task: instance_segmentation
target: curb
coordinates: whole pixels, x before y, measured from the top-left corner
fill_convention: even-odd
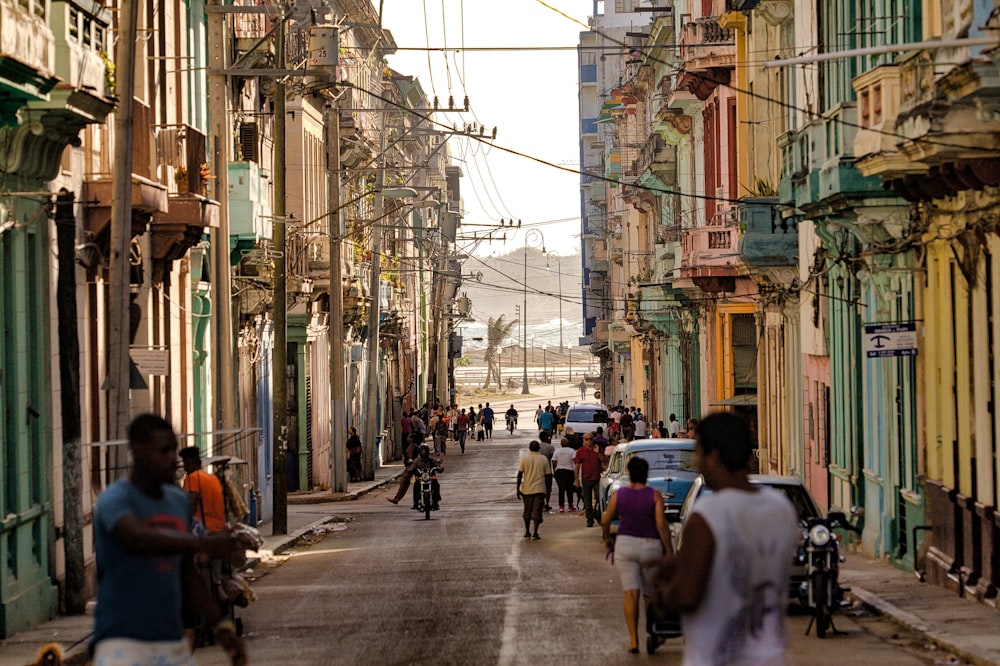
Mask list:
[[[852,584],[848,593],[853,598],[866,607],[917,633],[924,635],[928,641],[953,654],[967,663],[979,666],[993,666],[993,662],[984,660],[956,645],[949,640],[938,635],[918,616],[903,610],[881,598],[872,592]]]

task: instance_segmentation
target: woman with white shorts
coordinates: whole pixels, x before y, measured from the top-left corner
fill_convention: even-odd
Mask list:
[[[652,584],[656,572],[653,564],[665,555],[674,555],[664,515],[663,498],[660,492],[646,485],[649,468],[648,462],[639,456],[632,456],[627,463],[630,484],[622,487],[613,495],[601,521],[606,541],[610,538],[610,527],[613,520],[619,518],[614,550],[614,562],[619,571],[624,593],[624,613],[630,640],[629,653],[638,653],[638,605],[640,589],[647,602],[653,588]]]

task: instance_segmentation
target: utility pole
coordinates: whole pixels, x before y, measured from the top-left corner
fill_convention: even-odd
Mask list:
[[[80,382],[80,367],[75,272],[76,221],[73,210],[74,195],[64,189],[57,196],[55,218],[58,255],[57,300],[62,435],[63,505],[63,535],[65,566],[65,609],[68,614],[84,614],[86,607],[86,571],[84,551],[84,522],[82,506],[81,415],[79,390]]]
[[[285,142],[286,88],[283,77],[276,78],[274,109],[274,229],[273,236],[275,249],[273,309],[274,329],[274,345],[272,359],[273,412],[273,429],[275,436],[273,444],[273,534],[287,534],[287,482],[286,463],[288,434],[287,429],[287,347],[286,324],[286,231],[286,167]],[[283,15],[276,35],[276,69],[285,70],[285,23]]]
[[[438,297],[437,306],[434,313],[437,323],[437,346],[435,380],[435,392],[436,398],[442,405],[449,406],[448,391],[447,361],[448,351],[448,321],[445,315],[446,292],[448,279],[447,270],[447,240],[442,232],[442,225],[439,218],[439,251],[437,278],[438,287],[437,291]],[[439,211],[439,216],[450,214],[443,209]]]
[[[222,203],[219,212],[219,228],[213,231],[211,240],[213,273],[211,323],[215,336],[213,347],[216,362],[213,406],[216,414],[215,423],[217,429],[228,429],[237,426],[236,395],[237,391],[233,326],[233,312],[230,263],[230,230],[228,204],[228,166],[230,159],[231,142],[228,118],[228,94],[227,77],[223,74],[209,74],[209,120],[212,139],[212,153],[210,158],[215,176],[216,192],[213,198]],[[218,12],[208,12],[209,71],[222,71],[228,67],[227,55],[228,47],[225,37],[225,14]],[[223,0],[209,0],[209,5],[221,5]]]
[[[381,165],[376,174],[376,191],[374,197],[374,221],[372,231],[369,295],[370,303],[368,321],[368,359],[365,401],[363,405],[364,418],[363,439],[363,479],[368,480],[374,479],[374,461],[376,453],[376,440],[378,424],[378,389],[380,384],[379,363],[380,288],[381,282],[380,268],[382,248],[381,238],[382,234],[381,230],[384,202],[383,193],[385,172],[386,126],[385,113],[382,117],[380,147],[380,161]]]
[[[342,247],[344,231],[341,214],[339,109],[337,99],[332,99],[327,106],[327,137],[328,201],[329,212],[328,221],[330,269],[329,356],[329,376],[331,384],[331,420],[330,433],[331,491],[336,492],[345,492],[347,479],[344,457],[345,444],[346,412],[344,374],[343,302]]]
[[[109,272],[108,315],[107,435],[108,439],[125,439],[130,412],[129,392],[130,388],[130,301],[129,284],[132,204],[131,206],[131,183],[133,167],[133,104],[135,84],[135,55],[137,24],[136,2],[123,2],[120,7],[118,30],[118,59],[116,66],[118,92],[121,102],[116,112],[112,206]],[[123,475],[128,463],[128,452],[122,447],[114,447],[114,474]]]

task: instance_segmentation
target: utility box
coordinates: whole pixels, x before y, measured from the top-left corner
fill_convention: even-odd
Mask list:
[[[309,45],[308,70],[319,70],[333,73],[339,63],[339,37],[337,25],[317,25],[309,28]]]

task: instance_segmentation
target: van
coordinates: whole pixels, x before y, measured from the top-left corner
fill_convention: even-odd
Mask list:
[[[564,436],[568,437],[571,445],[575,449],[580,447],[582,443],[582,435],[595,432],[598,427],[606,428],[608,417],[608,413],[604,405],[597,403],[575,403],[568,409],[563,426]],[[572,434],[564,434],[568,432]]]

